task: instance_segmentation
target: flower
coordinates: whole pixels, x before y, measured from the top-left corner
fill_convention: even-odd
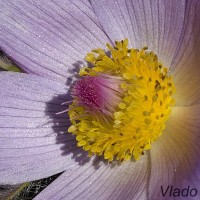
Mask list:
[[[200,193],[198,186],[199,182],[199,122],[200,112],[199,97],[200,81],[199,54],[200,40],[199,36],[200,22],[200,4],[198,0],[184,1],[151,1],[147,0],[117,1],[88,1],[38,0],[34,1],[16,0],[8,1],[0,0],[1,15],[0,28],[0,48],[27,73],[0,72],[1,85],[0,90],[0,150],[0,184],[15,184],[43,178],[63,171],[65,172],[34,199],[131,199],[183,199],[185,193],[181,190],[188,189],[187,199],[199,199]],[[105,49],[105,43],[113,44],[126,38],[129,40],[131,48],[141,49],[146,46],[155,53],[165,66],[169,66],[169,70],[173,77],[176,89],[175,99],[177,103],[173,108],[162,135],[152,145],[151,149],[144,152],[137,161],[125,161],[119,164],[114,162],[108,162],[98,156],[87,157],[87,152],[78,147],[75,136],[67,131],[71,123],[66,112],[59,114],[65,107],[62,103],[70,100],[70,85],[76,79],[75,75],[79,68],[85,65],[84,58],[87,53],[96,48]]]

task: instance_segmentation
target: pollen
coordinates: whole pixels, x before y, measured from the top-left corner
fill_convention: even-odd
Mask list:
[[[128,47],[128,39],[120,41],[116,41],[114,46],[107,44],[108,52],[101,49],[96,49],[86,55],[85,60],[89,62],[92,67],[86,66],[79,71],[80,78],[74,84],[72,90],[73,103],[69,106],[68,112],[72,125],[67,130],[76,136],[77,145],[87,151],[90,156],[94,155],[103,156],[106,160],[111,161],[116,160],[121,161],[133,159],[138,160],[146,151],[150,149],[153,142],[159,138],[164,130],[172,108],[175,103],[173,96],[175,92],[175,88],[173,79],[168,70],[158,59],[157,55],[151,51],[146,47],[140,50]]]

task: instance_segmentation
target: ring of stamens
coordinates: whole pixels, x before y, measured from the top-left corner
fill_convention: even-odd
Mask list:
[[[141,50],[128,48],[128,40],[126,39],[119,42],[115,42],[115,47],[106,44],[111,54],[109,57],[103,49],[97,49],[87,54],[85,59],[93,65],[93,68],[85,67],[80,70],[80,79],[74,85],[72,90],[73,102],[69,107],[69,114],[72,124],[69,128],[68,131],[76,135],[76,139],[79,146],[88,151],[89,155],[96,155],[101,156],[110,161],[114,159],[121,161],[130,159],[133,157],[136,161],[143,154],[145,150],[149,150],[153,141],[155,141],[161,135],[171,111],[171,106],[175,103],[173,96],[175,89],[172,78],[168,73],[168,69],[159,62],[157,57],[153,52],[147,51],[146,47]]]

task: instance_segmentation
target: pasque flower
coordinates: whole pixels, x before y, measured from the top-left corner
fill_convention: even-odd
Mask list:
[[[199,145],[200,129],[199,125],[200,113],[200,69],[199,64],[200,36],[200,2],[196,0],[186,1],[182,0],[176,1],[161,0],[157,1],[143,0],[117,1],[100,1],[36,0],[0,0],[0,47],[25,73],[0,72],[0,184],[16,184],[44,178],[60,172],[65,172],[34,199],[100,199],[104,200],[113,199],[145,200],[150,199],[199,199],[200,193],[198,186],[200,179]]]

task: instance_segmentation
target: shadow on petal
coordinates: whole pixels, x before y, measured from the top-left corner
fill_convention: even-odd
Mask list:
[[[54,132],[56,135],[56,143],[59,144],[63,144],[61,148],[63,157],[64,156],[71,156],[71,159],[73,159],[80,165],[84,165],[85,163],[90,161],[90,159],[87,154],[87,152],[78,147],[77,146],[77,142],[75,136],[71,134],[67,131],[71,123],[69,119],[68,113],[66,112],[58,114],[58,113],[63,111],[67,109],[68,105],[67,104],[61,105],[62,103],[73,100],[73,99],[70,94],[71,94],[71,86],[67,92],[66,90],[66,94],[59,94],[53,97],[51,101],[50,101],[45,105],[47,105],[45,111],[46,116],[48,116],[53,124],[52,128]],[[76,78],[76,75],[79,70],[82,63],[83,62],[78,62],[73,64],[73,68],[69,70],[69,74],[72,75],[68,77],[66,81],[66,85],[72,86],[73,82]],[[57,106],[55,110],[55,105],[60,105],[59,107]],[[55,112],[48,112],[50,111],[54,110],[53,111]]]
[[[59,94],[53,97],[46,105],[45,114],[50,118],[50,122],[53,123],[52,129],[56,135],[56,143],[58,144],[62,144],[61,151],[62,149],[62,156],[70,156],[77,164],[82,166],[89,162],[91,162],[91,166],[92,164],[95,169],[97,169],[103,164],[107,165],[111,168],[116,167],[114,166],[119,165],[122,163],[116,162],[118,161],[110,163],[109,162],[104,160],[102,157],[96,156],[89,157],[87,152],[85,151],[81,148],[77,146],[77,143],[75,135],[68,133],[68,129],[71,124],[67,111],[59,114],[58,113],[63,111],[67,109],[68,108],[68,104],[61,105],[62,103],[67,102],[73,100],[71,96],[71,88],[73,84],[77,79],[80,68],[83,64],[81,61],[79,61],[73,64],[73,68],[68,71],[70,75],[66,81],[66,85],[70,86],[69,90],[64,94]]]

